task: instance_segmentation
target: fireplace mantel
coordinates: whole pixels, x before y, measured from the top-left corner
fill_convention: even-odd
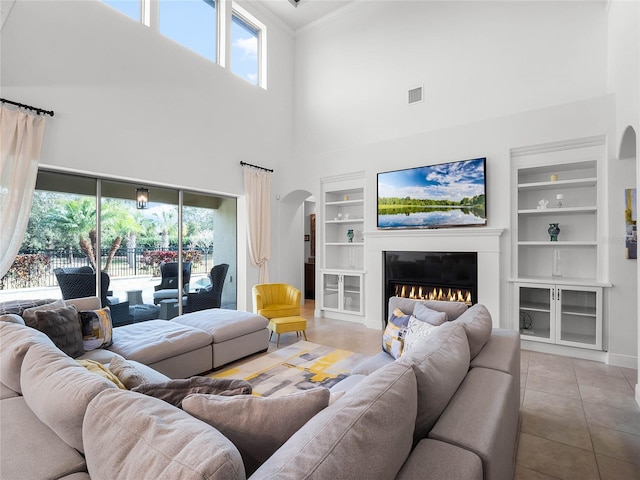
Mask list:
[[[491,313],[494,327],[500,327],[500,238],[505,229],[501,228],[474,227],[470,228],[400,230],[380,230],[364,232],[366,274],[365,291],[365,303],[366,325],[372,328],[382,328],[384,313],[384,261],[382,251],[439,251],[478,252],[478,303],[484,304]]]

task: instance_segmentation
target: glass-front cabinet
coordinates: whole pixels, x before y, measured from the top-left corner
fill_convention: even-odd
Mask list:
[[[322,309],[343,313],[363,314],[362,292],[363,290],[363,275],[360,273],[351,273],[324,271],[322,274]]]
[[[518,283],[516,287],[516,293],[518,297],[516,303],[519,307],[519,327],[522,338],[534,341],[559,344],[600,350],[602,346],[602,287],[530,284]]]

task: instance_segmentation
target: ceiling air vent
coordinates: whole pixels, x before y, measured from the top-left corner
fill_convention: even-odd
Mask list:
[[[409,105],[422,102],[423,100],[423,87],[419,86],[408,91],[408,103]]]

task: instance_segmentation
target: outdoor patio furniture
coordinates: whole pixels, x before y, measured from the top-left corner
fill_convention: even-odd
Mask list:
[[[76,268],[59,268],[53,269],[62,293],[63,299],[74,299],[78,298],[96,296],[96,280],[95,273],[91,267],[80,267]],[[106,272],[101,271],[101,291],[99,296],[103,307],[109,307],[113,326],[125,325],[132,322],[129,314],[129,302],[122,302],[112,297],[108,296],[109,290],[110,278]]]
[[[229,268],[229,264],[219,264],[212,268],[209,275],[211,285],[207,287],[199,289],[196,293],[188,293],[187,298],[187,302],[185,308],[185,312],[192,312],[214,308],[220,308],[222,292],[226,276]]]
[[[178,286],[178,262],[164,262],[160,264],[161,280],[161,284],[154,286],[155,291],[153,294],[154,304],[160,304],[162,300],[169,299],[176,299],[180,297]],[[181,294],[185,296],[188,291],[191,272],[191,262],[182,262],[182,283]]]

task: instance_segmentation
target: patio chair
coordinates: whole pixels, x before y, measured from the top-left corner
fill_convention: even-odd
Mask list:
[[[221,296],[226,276],[229,268],[229,264],[219,264],[212,268],[209,275],[211,285],[207,287],[199,289],[196,293],[188,293],[187,298],[187,303],[184,311],[188,313],[202,310],[221,307]]]
[[[55,274],[64,300],[70,299],[96,296],[96,279],[94,270],[90,267],[76,267],[72,268],[57,268],[53,270]],[[106,272],[101,272],[101,291],[99,295],[102,307],[110,307],[112,323],[114,327],[131,323],[129,312],[129,301],[121,302],[117,299],[109,296],[109,290],[110,278]]]
[[[161,284],[154,286],[155,291],[153,295],[153,300],[156,305],[167,299],[177,299],[181,296],[178,292],[178,262],[164,262],[160,264],[161,280]],[[182,262],[182,273],[183,279],[181,292],[183,296],[188,293],[191,270],[191,262]],[[187,299],[183,297],[183,301]]]

